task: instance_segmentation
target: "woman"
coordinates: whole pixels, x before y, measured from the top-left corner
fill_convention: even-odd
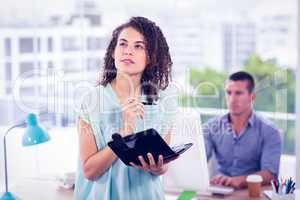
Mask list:
[[[139,156],[142,166],[131,163],[132,167],[125,166],[107,145],[111,138],[112,134],[118,132],[124,136],[153,127],[169,142],[170,138],[170,130],[176,110],[176,98],[170,91],[169,83],[172,63],[167,42],[160,29],[154,22],[142,17],[134,17],[114,30],[105,57],[103,76],[99,85],[85,96],[82,103],[82,109],[79,115],[78,121],[80,152],[79,166],[77,176],[75,194],[77,200],[95,199],[108,200],[126,199],[131,200],[154,200],[165,199],[160,183],[159,176],[168,170],[161,154],[156,162],[151,154],[148,154],[149,166],[143,157]]]

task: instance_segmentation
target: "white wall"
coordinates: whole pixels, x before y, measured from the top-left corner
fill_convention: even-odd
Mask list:
[[[55,178],[56,176],[66,172],[76,171],[77,165],[78,148],[77,147],[78,142],[77,131],[75,127],[62,129],[64,128],[51,129],[49,132],[51,139],[49,142],[29,147],[23,147],[21,143],[23,134],[25,129],[14,129],[7,137],[7,142],[9,185],[13,185],[20,179],[26,177],[51,177]],[[0,179],[0,191],[4,191],[3,160],[2,139],[1,141],[1,157],[0,168],[1,172]],[[4,130],[3,126],[0,130]]]

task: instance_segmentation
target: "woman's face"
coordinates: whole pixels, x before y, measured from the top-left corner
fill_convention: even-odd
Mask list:
[[[141,76],[146,66],[147,62],[147,53],[145,40],[143,35],[133,28],[131,27],[127,27],[129,28],[124,28],[120,33],[117,42],[113,55],[114,60],[118,73],[121,72],[126,74],[130,76],[133,75],[139,75]]]

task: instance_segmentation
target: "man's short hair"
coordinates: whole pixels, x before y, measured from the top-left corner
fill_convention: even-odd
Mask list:
[[[255,82],[253,77],[250,73],[243,71],[239,71],[237,72],[236,72],[230,75],[228,80],[235,81],[247,81],[248,83],[247,90],[248,88],[249,93],[250,93],[254,92],[255,86]]]

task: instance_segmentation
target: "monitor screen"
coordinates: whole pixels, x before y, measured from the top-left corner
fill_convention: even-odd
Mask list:
[[[185,110],[177,114],[176,121],[174,127],[172,131],[171,142],[170,146],[192,142],[193,146],[183,154],[176,160],[169,163],[168,167],[168,171],[164,174],[162,178],[164,190],[166,192],[177,193],[181,192],[185,190],[191,190],[195,191],[200,194],[204,194],[208,193],[209,181],[209,174],[207,160],[206,156],[204,138],[202,132],[201,125],[200,114],[193,110],[184,108]]]

